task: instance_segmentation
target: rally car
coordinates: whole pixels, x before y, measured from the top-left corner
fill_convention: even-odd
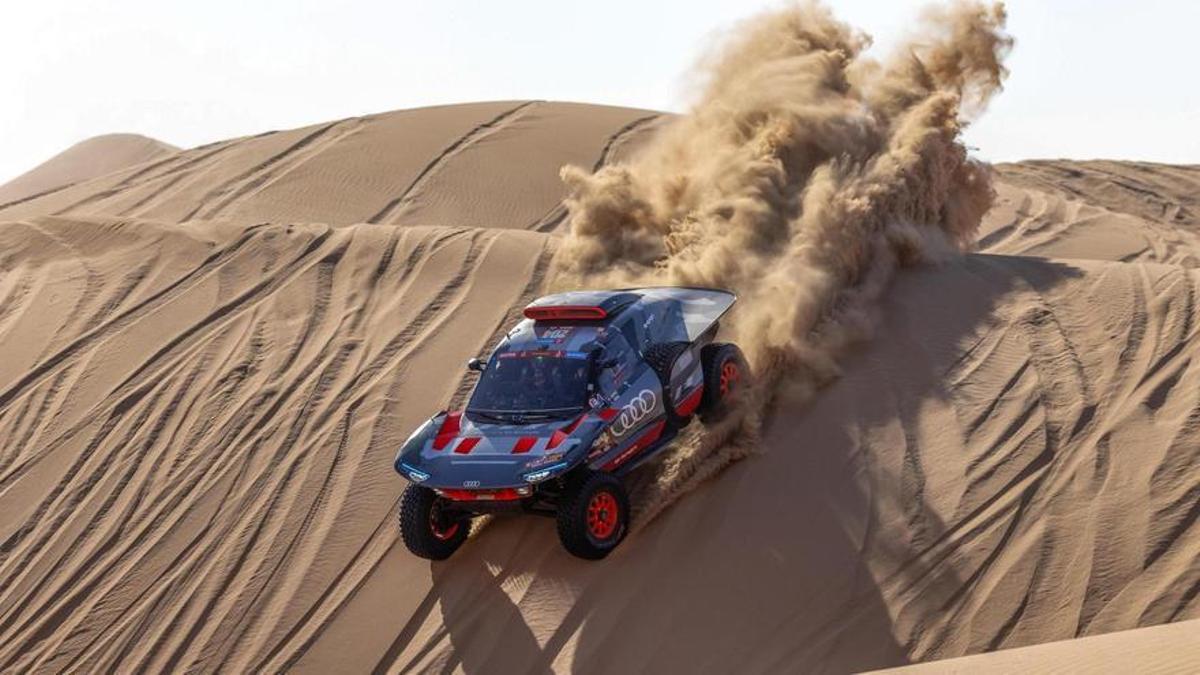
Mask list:
[[[447,558],[464,544],[474,517],[506,510],[555,516],[562,545],[572,554],[587,559],[603,559],[621,542],[629,527],[629,499],[620,478],[662,450],[696,415],[709,422],[725,413],[750,373],[737,345],[714,342],[721,318],[736,301],[733,293],[717,289],[671,287],[569,292],[539,298],[524,309],[525,318],[504,337],[485,362],[472,358],[467,367],[480,375],[464,410],[440,412],[424,423],[403,444],[393,464],[396,471],[411,482],[402,496],[399,513],[401,536],[408,549],[417,556],[438,560]]]

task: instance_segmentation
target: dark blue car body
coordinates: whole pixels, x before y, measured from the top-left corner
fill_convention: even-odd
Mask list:
[[[540,298],[525,309],[525,318],[503,338],[480,369],[480,379],[465,410],[438,412],[410,436],[400,449],[393,466],[400,475],[474,511],[488,511],[488,503],[518,503],[535,507],[546,487],[580,467],[621,475],[662,449],[702,403],[704,384],[700,351],[714,340],[720,319],[736,300],[734,295],[723,290],[673,287],[570,292]],[[664,348],[669,352],[670,363],[662,363]]]

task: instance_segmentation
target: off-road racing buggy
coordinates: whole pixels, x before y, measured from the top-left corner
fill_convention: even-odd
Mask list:
[[[481,373],[464,411],[440,412],[417,429],[398,451],[394,469],[411,482],[402,496],[399,515],[401,534],[408,549],[417,556],[438,560],[451,556],[467,538],[473,517],[488,513],[512,511],[554,516],[563,546],[574,555],[588,559],[602,559],[620,543],[629,528],[629,501],[621,477],[659,452],[697,415],[709,421],[722,415],[750,373],[737,346],[714,342],[721,318],[737,298],[730,292],[712,289],[674,287],[570,292],[539,298],[523,310],[526,318],[507,333],[485,363],[473,358],[467,368]]]

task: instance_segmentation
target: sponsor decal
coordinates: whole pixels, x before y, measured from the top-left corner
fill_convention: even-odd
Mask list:
[[[498,356],[499,359],[523,358],[531,358],[535,357],[548,358],[560,358],[586,360],[588,356],[587,352],[575,351],[553,350],[523,350],[503,353]]]
[[[563,458],[563,453],[552,453],[533,459],[525,464],[525,468],[530,469],[535,468],[556,462]]]
[[[615,443],[611,428],[603,432],[596,440],[589,451],[586,459],[590,460],[606,453],[614,447]]]
[[[612,389],[619,390],[625,382],[630,371],[627,362],[622,362],[612,369]]]
[[[606,396],[601,393],[595,393],[589,398],[588,403],[589,407],[595,410],[603,408],[609,405],[611,401],[611,398]]]
[[[633,429],[653,412],[657,404],[657,396],[652,390],[644,389],[626,405],[622,409],[610,426],[613,435],[618,438],[623,436]]]
[[[624,463],[636,453],[641,450],[641,444],[637,442],[634,442],[624,451],[617,457],[604,466],[607,469],[614,469]]]

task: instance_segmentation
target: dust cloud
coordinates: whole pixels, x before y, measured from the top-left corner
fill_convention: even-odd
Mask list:
[[[836,19],[824,5],[807,1],[756,17],[735,28],[698,68],[703,86],[691,111],[673,121],[631,160],[592,172],[569,166],[561,174],[568,187],[569,232],[555,260],[553,285],[558,288],[671,284],[721,287],[735,291],[741,299],[722,330],[743,348],[756,373],[756,385],[744,391],[738,413],[718,424],[691,429],[636,497],[644,524],[676,498],[732,462],[755,451],[760,429],[777,401],[802,402],[838,375],[838,360],[853,343],[870,338],[882,293],[898,268],[952,256],[969,248],[993,197],[990,167],[970,157],[960,137],[968,121],[983,112],[1008,75],[1003,63],[1012,46],[1003,5],[963,2],[926,9],[911,36],[886,60],[864,57],[871,37]]]

